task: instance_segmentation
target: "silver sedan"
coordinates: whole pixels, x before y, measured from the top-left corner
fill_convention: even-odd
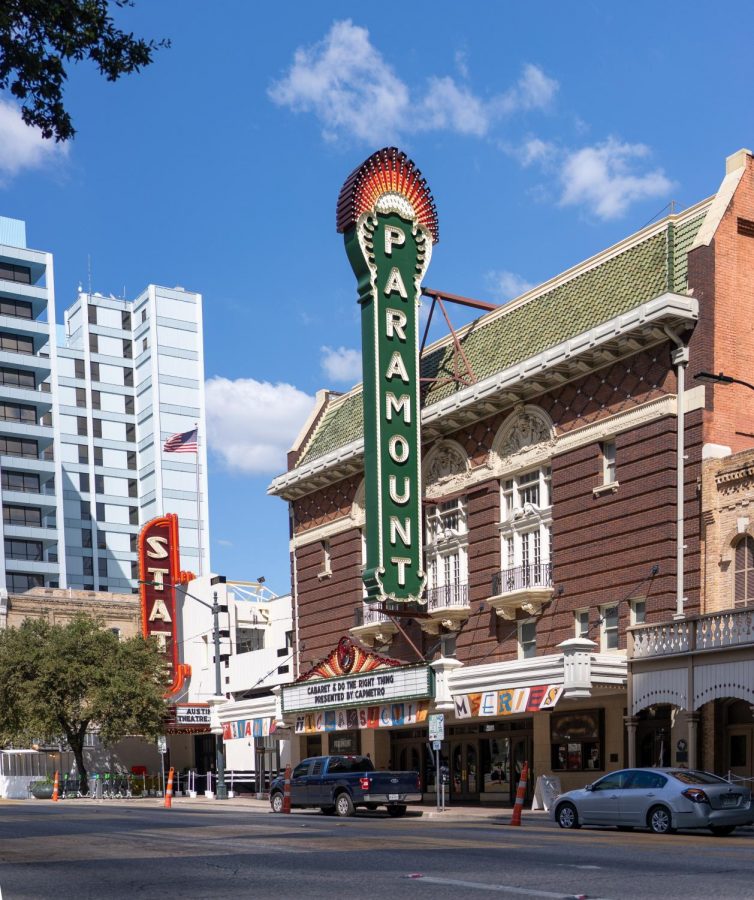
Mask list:
[[[582,789],[570,791],[557,797],[551,808],[553,817],[561,828],[578,828],[582,825],[613,825],[624,831],[646,826],[656,834],[672,833],[677,829],[709,828],[714,835],[729,835],[738,825],[754,824],[754,808],[750,791],[707,772],[677,768],[646,768],[614,771]]]

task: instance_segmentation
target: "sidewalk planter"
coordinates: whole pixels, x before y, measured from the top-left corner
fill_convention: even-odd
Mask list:
[[[34,798],[42,800],[49,800],[52,798],[54,786],[52,782],[44,781],[33,782],[30,788],[30,792]]]

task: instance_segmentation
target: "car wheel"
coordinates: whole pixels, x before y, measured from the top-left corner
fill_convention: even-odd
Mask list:
[[[569,803],[563,803],[558,808],[556,814],[556,819],[560,827],[564,829],[576,829],[581,827],[578,818],[577,810],[573,804]]]
[[[388,806],[387,809],[389,816],[396,818],[402,817],[406,814],[407,808],[405,805],[400,805],[398,806]]]
[[[710,826],[710,829],[713,835],[718,836],[727,836],[731,834],[735,831],[736,826]]]
[[[271,808],[274,813],[282,813],[283,809],[283,795],[279,792],[274,792],[270,799]]]
[[[336,798],[335,807],[336,815],[340,817],[348,817],[354,815],[354,806],[350,796],[346,793],[342,793]]]
[[[672,820],[670,812],[665,806],[655,806],[649,810],[647,822],[651,831],[656,834],[667,834],[674,833],[675,829],[672,826]]]
[[[329,816],[335,815],[336,810],[334,806],[325,806],[321,808],[321,814]]]

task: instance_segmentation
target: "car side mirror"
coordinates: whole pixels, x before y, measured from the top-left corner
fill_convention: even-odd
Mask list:
[[[590,783],[584,786],[584,790],[588,791],[590,792],[594,790],[594,785]]]

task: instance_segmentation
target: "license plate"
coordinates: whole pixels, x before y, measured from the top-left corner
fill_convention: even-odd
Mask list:
[[[388,800],[391,801],[396,801],[400,799],[399,794],[389,794],[388,796]]]
[[[732,796],[722,796],[722,807],[726,808],[730,808],[738,806],[739,797],[736,795]]]

